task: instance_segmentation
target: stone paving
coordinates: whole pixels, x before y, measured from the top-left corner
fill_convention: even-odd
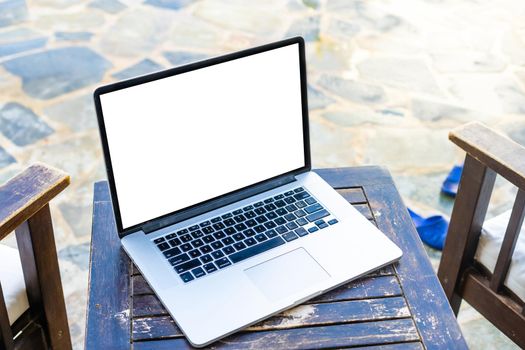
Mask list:
[[[73,341],[76,349],[82,348],[84,334],[93,182],[105,177],[91,93],[98,85],[295,35],[303,35],[307,43],[308,81],[313,163],[318,167],[381,164],[390,169],[407,204],[424,213],[437,212],[450,213],[452,201],[439,195],[440,184],[452,164],[460,163],[463,156],[447,139],[449,129],[471,120],[479,120],[505,131],[518,142],[525,144],[525,2],[518,0],[485,1],[419,0],[388,1],[324,0],[213,1],[165,0],[0,0],[0,183],[35,161],[43,161],[71,173],[72,184],[52,205],[58,251]],[[458,319],[470,347],[508,349],[516,347],[466,304]],[[502,182],[498,194],[494,196],[492,215],[508,206],[512,189]],[[437,268],[439,252],[429,249],[429,255]]]

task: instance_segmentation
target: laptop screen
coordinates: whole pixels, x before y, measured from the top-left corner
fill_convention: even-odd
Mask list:
[[[116,195],[123,229],[160,217],[303,167],[306,163],[304,141],[299,42],[215,64],[100,94],[100,107],[106,134]]]

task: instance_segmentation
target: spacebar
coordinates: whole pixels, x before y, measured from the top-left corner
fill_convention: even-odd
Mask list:
[[[259,244],[235,253],[229,256],[229,257],[233,263],[236,263],[271,249],[281,245],[286,242],[280,237],[276,237],[272,239]]]

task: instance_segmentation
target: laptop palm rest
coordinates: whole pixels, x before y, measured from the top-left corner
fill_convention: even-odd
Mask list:
[[[249,268],[244,271],[249,278],[270,301],[275,301],[301,291],[331,277],[308,252],[302,247],[269,260]]]

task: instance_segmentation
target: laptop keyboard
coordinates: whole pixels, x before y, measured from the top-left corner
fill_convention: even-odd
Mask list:
[[[158,238],[153,241],[185,283],[227,267],[286,243],[323,229],[338,222],[311,194],[302,187],[294,189],[265,199],[244,207],[185,228]]]

